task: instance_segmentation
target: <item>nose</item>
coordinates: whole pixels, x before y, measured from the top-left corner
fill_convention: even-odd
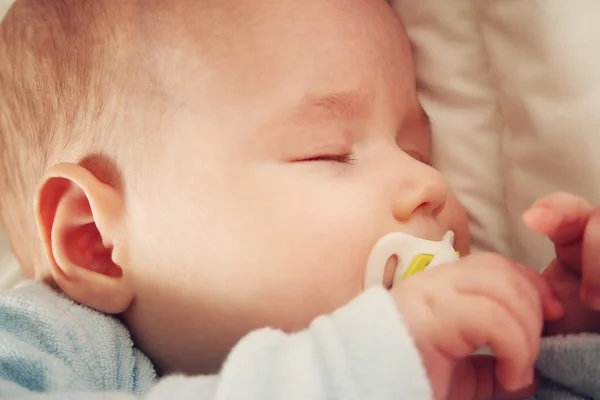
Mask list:
[[[447,182],[439,171],[428,165],[414,161],[409,170],[404,172],[399,180],[393,203],[393,212],[396,219],[401,221],[406,220],[417,213],[422,213],[427,215],[436,216],[444,209],[447,201],[449,188]]]

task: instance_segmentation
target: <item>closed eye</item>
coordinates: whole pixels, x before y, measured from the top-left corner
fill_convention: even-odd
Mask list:
[[[344,154],[328,154],[316,156],[300,160],[300,161],[305,162],[332,162],[344,164],[352,164],[356,159],[356,153],[346,153]]]

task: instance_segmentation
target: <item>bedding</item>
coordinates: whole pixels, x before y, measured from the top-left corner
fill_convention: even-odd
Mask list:
[[[419,89],[422,103],[432,119],[434,138],[434,163],[446,176],[469,212],[475,250],[491,250],[506,254],[538,270],[546,266],[554,256],[550,242],[527,231],[521,221],[521,214],[535,199],[555,191],[569,191],[582,196],[596,206],[600,201],[600,136],[600,25],[596,22],[600,11],[600,2],[593,0],[564,1],[560,0],[392,0],[393,5],[406,25],[415,52]]]

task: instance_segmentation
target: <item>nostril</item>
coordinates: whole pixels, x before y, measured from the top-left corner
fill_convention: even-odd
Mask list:
[[[417,211],[423,211],[425,212],[432,209],[431,204],[430,202],[423,202],[415,209],[415,213]]]
[[[398,258],[396,255],[392,255],[388,260],[385,267],[384,271],[383,280],[383,284],[386,289],[391,289],[393,285],[394,276],[398,265]]]
[[[430,213],[434,216],[438,215],[444,210],[445,206],[445,202],[439,203],[440,204],[436,203],[427,201],[426,202],[422,202],[415,210],[415,212],[420,211]]]

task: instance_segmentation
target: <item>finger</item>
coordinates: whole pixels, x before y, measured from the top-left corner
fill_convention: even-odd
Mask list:
[[[526,332],[525,338],[529,341],[528,348],[535,346],[535,337],[540,336],[543,329],[542,317],[540,312],[541,308],[539,298],[531,289],[524,289],[526,285],[522,283],[516,284],[514,282],[498,285],[498,282],[507,282],[510,280],[501,276],[496,277],[488,280],[494,282],[496,287],[490,286],[486,288],[483,283],[476,280],[470,280],[478,288],[472,288],[465,286],[461,289],[463,293],[478,296],[484,296],[494,301],[504,308],[510,315]],[[520,286],[513,290],[506,288]],[[506,287],[500,290],[499,286]]]
[[[583,240],[579,240],[574,242],[570,244],[559,246],[555,245],[556,260],[558,260],[560,266],[574,274],[581,275],[583,266]]]
[[[515,263],[515,267],[523,274],[536,289],[541,299],[541,303],[543,311],[544,320],[549,321],[557,320],[564,317],[565,311],[564,306],[551,286],[548,282],[542,275],[530,268],[518,263]]]
[[[504,388],[501,383],[497,380],[495,372],[496,368],[496,361],[493,356],[485,355],[474,355],[457,363],[453,377],[454,382],[466,382],[471,381],[473,389],[469,390],[469,394],[465,396],[465,390],[461,390],[461,385],[453,386],[448,398],[451,399],[459,399],[488,400],[492,398],[502,400],[507,400],[528,399],[534,395],[539,388],[539,378],[536,376],[533,383],[526,388],[516,391],[509,391]]]
[[[557,245],[569,244],[577,240],[581,240],[585,226],[592,212],[592,209],[588,202],[582,198],[568,193],[556,193],[545,197],[535,202],[523,215],[524,223],[535,232],[547,236]]]
[[[469,293],[494,296],[499,301],[510,298],[517,299],[521,302],[526,299],[531,308],[535,308],[541,302],[544,319],[549,320],[555,320],[561,318],[564,313],[564,308],[547,281],[538,273],[505,257],[491,253],[478,253],[466,257],[453,264],[432,270],[431,274],[437,271],[444,275],[443,279],[455,282],[456,289]],[[530,317],[519,304],[516,311],[524,319],[531,321]],[[498,282],[504,282],[500,286]]]
[[[600,312],[600,255],[598,254],[600,247],[600,208],[597,208],[592,214],[589,220],[585,233],[583,241],[582,258],[582,279],[581,300],[589,307]]]
[[[563,193],[558,193],[543,198],[532,205],[523,215],[523,221],[530,229],[539,234],[549,237],[554,244],[558,260],[572,270],[581,271],[582,259],[582,251],[581,244],[586,225],[592,212],[591,206],[582,198],[571,194]]]
[[[526,338],[531,338],[530,346],[535,346],[533,337],[540,336],[543,328],[541,299],[534,286],[522,275],[517,272],[516,268],[510,267],[503,268],[495,264],[484,265],[480,264],[466,266],[462,268],[455,268],[447,267],[440,279],[447,282],[451,282],[456,292],[462,295],[481,297],[494,301],[506,309],[510,314],[527,332]]]
[[[503,305],[488,297],[463,295],[458,297],[455,301],[444,304],[445,312],[440,315],[440,327],[445,334],[440,339],[441,346],[448,351],[450,356],[459,359],[469,355],[473,351],[486,345],[490,347],[497,359],[495,376],[501,386],[509,391],[521,390],[533,383],[532,368],[539,351],[539,334],[534,338],[530,337],[530,333]]]

